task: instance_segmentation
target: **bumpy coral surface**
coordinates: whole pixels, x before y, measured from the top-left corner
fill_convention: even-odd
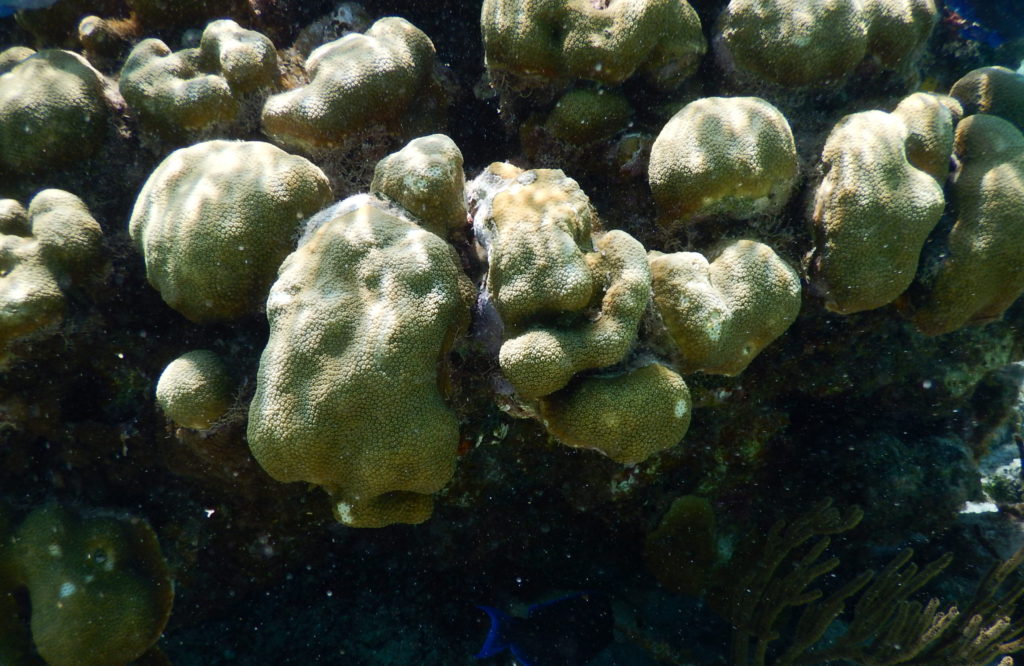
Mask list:
[[[652,147],[648,181],[665,223],[717,215],[744,219],[760,213],[775,213],[786,203],[797,177],[797,159],[793,136],[786,118],[771,104],[759,98],[747,97],[701,99],[687,105],[672,117],[659,134]]]
[[[98,149],[107,134],[108,109],[101,75],[80,55],[61,50],[45,50],[29,56],[0,76],[0,170],[23,172],[55,167],[90,156]]]
[[[962,103],[966,114],[986,113],[999,116],[1015,124],[1018,129],[1024,130],[1024,75],[1004,67],[995,66],[976,69],[966,74],[951,87],[950,94]]]
[[[186,353],[171,362],[160,375],[156,390],[156,400],[166,416],[181,426],[199,430],[208,429],[226,413],[233,400],[234,384],[225,362],[215,353],[209,350],[195,350]]]
[[[443,98],[434,75],[435,53],[433,43],[423,32],[401,17],[387,17],[377,21],[363,34],[350,34],[315,49],[305,62],[310,84],[270,97],[265,105],[262,118],[263,130],[272,140],[285,146],[311,151],[344,145],[356,134],[367,129],[382,127],[390,132],[403,133],[410,128],[436,124]]]
[[[649,272],[642,245],[623,231],[608,232],[594,244],[591,235],[594,213],[587,198],[575,182],[557,170],[524,171],[507,164],[494,164],[471,185],[480,197],[475,217],[476,233],[488,249],[487,291],[506,329],[507,340],[502,344],[498,358],[504,375],[523,398],[537,398],[564,387],[576,372],[613,365],[623,359],[633,345],[639,323],[650,299]]]
[[[691,418],[690,394],[687,386],[679,375],[658,362],[623,373],[610,376],[590,376],[559,392],[543,398],[540,402],[541,416],[550,433],[563,443],[573,447],[593,449],[622,464],[635,464],[679,442],[685,434]]]
[[[38,652],[51,666],[105,666],[129,663],[147,651],[158,640],[170,614],[174,594],[170,573],[152,528],[141,519],[102,515],[82,515],[54,504],[36,509],[18,527],[5,548],[0,548],[0,586],[7,592],[25,588],[31,603],[30,634]]]
[[[632,0],[612,2],[593,2],[589,0],[484,0],[481,21],[487,67],[492,77],[512,76],[514,85],[546,85],[572,79],[584,79],[609,84],[618,84],[637,74],[660,88],[673,88],[692,72],[707,47],[696,12],[684,0]]]
[[[826,307],[844,314],[880,307],[895,300],[913,281],[924,242],[942,215],[945,203],[942,187],[934,178],[911,163],[908,152],[911,136],[904,114],[915,117],[907,106],[890,114],[879,111],[867,111],[845,117],[833,129],[824,147],[822,160],[826,173],[815,194],[813,218],[817,240],[812,271],[818,287],[826,297]],[[941,153],[951,144],[952,116],[945,106],[935,102],[924,111],[933,118],[919,129],[930,139],[914,142],[915,146],[933,146],[923,151],[923,155],[935,154],[937,158],[924,160],[938,170]]]
[[[260,308],[281,261],[291,250],[303,219],[326,206],[332,197],[327,177],[313,164],[265,142],[209,141],[175,151],[164,160],[150,176],[135,203],[128,230],[145,258],[147,277],[169,305],[195,322],[228,321]]]
[[[33,198],[27,211],[15,200],[0,200],[0,354],[0,359],[6,360],[6,349],[13,341],[40,335],[51,329],[63,319],[66,298],[64,290],[76,282],[81,284],[101,269],[103,263],[102,232],[99,225],[79,198],[67,192],[52,189],[42,191]]]
[[[1024,291],[1024,266],[1020,261],[1024,248],[1024,135],[1009,122],[995,116],[979,114],[964,119],[957,125],[955,151],[962,165],[954,185],[957,219],[946,241],[947,249],[938,267],[925,300],[913,315],[913,321],[919,330],[932,336],[955,330],[969,323],[983,323],[999,317]]]
[[[258,32],[244,29],[232,20],[219,20],[209,24],[203,33],[199,47],[174,52],[162,41],[152,38],[144,40],[134,48],[123,66],[119,85],[122,95],[148,127],[169,137],[226,126],[233,122],[238,114],[240,97],[243,93],[273,86],[277,77],[277,57],[273,45],[268,38]]]
[[[544,169],[524,171],[509,164],[495,163],[470,184],[471,190],[479,203],[473,218],[477,237],[487,248],[488,263],[487,290],[505,325],[511,327],[524,325],[530,318],[567,311],[580,311],[589,304],[598,286],[584,256],[593,249],[591,235],[597,217],[588,199],[576,182],[561,171]]]
[[[436,134],[415,139],[401,149],[378,162],[370,188],[371,193],[391,199],[407,210],[426,228],[442,237],[467,225],[467,214],[465,202],[465,180],[462,153],[453,141],[445,135]]]
[[[739,240],[725,243],[709,253],[707,258],[693,251],[668,254],[651,253],[650,259],[654,300],[668,331],[678,348],[681,369],[685,372],[699,371],[727,375],[736,375],[743,371],[762,349],[787,330],[799,313],[801,302],[800,276],[768,246],[751,240]]]
[[[922,47],[939,16],[933,0],[745,0],[732,0],[719,19],[716,41],[719,56],[729,68],[786,87],[818,86],[836,83],[847,77],[866,56],[874,56],[883,66],[893,69],[900,67]]]
[[[632,108],[621,92],[611,89],[585,87],[572,89],[560,98],[544,122],[544,126],[553,138],[573,144],[580,145],[608,138],[627,127],[632,113]]]
[[[248,441],[255,458],[279,481],[307,481],[321,486],[331,494],[337,519],[349,525],[368,527],[421,522],[431,515],[434,494],[453,474],[459,435],[458,423],[441,392],[439,370],[455,337],[467,326],[474,292],[451,247],[437,236],[361,197],[325,211],[316,221],[323,223],[284,263],[267,302],[271,336],[261,358],[256,391],[249,413]]]

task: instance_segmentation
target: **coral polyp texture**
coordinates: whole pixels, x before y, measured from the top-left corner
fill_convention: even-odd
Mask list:
[[[371,193],[391,200],[410,212],[421,226],[444,238],[454,231],[467,226],[467,214],[465,198],[465,176],[463,170],[463,156],[457,145],[448,136],[437,134],[415,139],[401,149],[378,162],[370,188]]]
[[[742,79],[753,79],[788,88],[824,86],[842,82],[869,56],[884,68],[898,69],[907,65],[922,48],[940,15],[933,0],[743,0],[732,0],[719,18],[714,41],[717,55],[727,70]]]
[[[470,185],[478,199],[474,224],[488,254],[487,290],[490,299],[501,318],[506,336],[498,355],[502,372],[521,396],[530,400],[563,388],[575,374],[583,370],[610,366],[622,360],[633,346],[640,320],[650,300],[650,275],[643,246],[626,232],[614,230],[594,241],[591,234],[596,215],[578,184],[558,170],[523,171],[508,164],[494,164]]]
[[[774,214],[784,206],[795,184],[798,170],[793,136],[786,118],[774,106],[762,99],[751,97],[712,97],[691,102],[674,115],[660,132],[651,149],[649,176],[651,190],[665,224],[714,216],[743,219],[759,214]]]
[[[737,376],[769,344],[785,332],[797,317],[801,304],[801,288],[799,275],[767,245],[751,240],[738,240],[723,243],[705,256],[695,252],[664,254],[652,252],[650,259],[654,300],[666,328],[676,346],[680,368],[685,372],[701,372]]]
[[[67,301],[66,290],[73,286],[85,286],[102,273],[105,261],[101,228],[82,201],[68,192],[52,189],[40,192],[32,199],[27,210],[15,200],[0,200],[0,356],[0,364],[9,361],[9,347],[13,342],[41,337],[50,332],[63,320]]]
[[[110,111],[101,74],[79,55],[64,50],[48,49],[29,55],[0,76],[0,172],[28,172],[57,167],[92,156],[107,137]]]
[[[407,21],[398,17],[386,17],[377,21],[363,34],[352,33],[315,49],[306,60],[305,67],[310,80],[308,84],[270,97],[264,107],[262,117],[263,131],[274,141],[284,146],[309,152],[346,146],[358,134],[372,130],[398,135],[419,134],[443,124],[445,97],[435,73],[435,50],[432,42],[424,33]]]
[[[587,376],[563,390],[545,397],[539,401],[541,418],[549,432],[561,442],[572,447],[594,449],[620,464],[636,464],[678,443],[686,433],[691,419],[690,389],[678,374],[660,363],[652,363],[620,374]]]
[[[971,71],[955,82],[950,91],[950,95],[960,101],[967,115],[982,113],[999,116],[1015,124],[1018,129],[1024,130],[1024,74],[1004,67],[995,66],[979,68]]]
[[[207,430],[227,412],[232,403],[235,384],[224,360],[214,352],[207,350],[195,350],[186,353],[171,362],[161,373],[156,390],[156,400],[166,416],[180,426],[198,430]]]
[[[486,66],[492,78],[508,78],[512,87],[549,86],[580,78],[607,84],[619,84],[637,74],[658,88],[672,89],[694,71],[706,47],[697,13],[683,0],[635,0],[604,2],[585,0],[484,0],[481,14]]]
[[[244,29],[232,20],[218,20],[209,24],[203,32],[199,47],[174,52],[162,41],[152,38],[141,41],[129,55],[121,71],[119,87],[126,101],[147,127],[167,138],[176,138],[200,132],[226,128],[236,120],[244,94],[260,89],[272,89],[278,76],[276,51],[270,40],[258,32]]]
[[[129,663],[145,654],[158,640],[170,615],[174,594],[170,573],[152,528],[142,519],[101,513],[87,514],[52,504],[33,510],[11,534],[4,534],[0,552],[0,599],[6,594],[25,592],[31,604],[30,633],[36,650],[49,666],[106,666]],[[0,639],[5,644],[17,637],[9,634]],[[0,612],[8,609],[0,602]],[[19,624],[15,617],[12,628]]]
[[[937,266],[930,267],[931,276],[926,278],[927,294],[913,313],[912,320],[919,330],[932,336],[952,331],[970,323],[985,323],[998,318],[1024,292],[1024,268],[1019,260],[1024,248],[1024,135],[1008,121],[993,115],[978,114],[965,118],[956,126],[955,153],[962,164],[952,187],[958,217],[944,242],[945,247]]]
[[[264,142],[209,141],[174,151],[153,171],[137,198],[129,224],[129,232],[145,259],[147,277],[169,305],[191,320],[202,323],[231,320],[260,309],[281,262],[293,247],[303,220],[330,203],[332,195],[326,176],[313,163]]]
[[[824,176],[815,193],[813,216],[816,245],[811,271],[818,289],[825,297],[828,309],[845,314],[880,307],[895,300],[913,281],[924,242],[939,221],[945,206],[942,182],[952,146],[953,115],[947,106],[934,97],[919,93],[904,100],[892,114],[869,110],[844,117],[831,131],[822,153]],[[916,165],[940,172],[931,175]]]
[[[442,488],[453,474],[459,437],[459,424],[442,391],[446,355],[457,336],[467,328],[474,291],[453,249],[441,238],[390,212],[385,205],[362,196],[341,202],[313,220],[318,226],[284,263],[267,301],[271,335],[260,361],[256,390],[249,412],[248,441],[254,457],[278,481],[304,481],[321,486],[330,494],[337,520],[352,526],[367,527],[423,522],[432,514],[432,494]]]

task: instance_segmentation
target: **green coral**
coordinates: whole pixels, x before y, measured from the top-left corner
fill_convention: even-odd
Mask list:
[[[687,432],[691,416],[691,405],[688,387],[680,376],[660,363],[653,363],[621,374],[608,376],[589,376],[562,390],[539,400],[541,418],[549,432],[562,443],[572,447],[593,449],[622,464],[633,464],[641,462],[658,452],[677,444]]]
[[[652,193],[665,223],[719,215],[739,219],[778,212],[786,202],[797,178],[797,157],[792,132],[784,116],[768,102],[754,97],[711,97],[692,102],[675,114],[663,128],[652,146],[649,168],[649,180]]]
[[[670,254],[650,253],[650,261],[654,302],[675,345],[681,370],[688,373],[697,371],[736,376],[769,344],[788,329],[799,313],[801,302],[800,276],[768,246],[752,240],[737,240],[720,244],[705,256],[694,252],[683,252]]]
[[[623,231],[610,231],[594,243],[591,232],[596,217],[584,192],[558,169],[524,171],[506,164],[494,164],[472,184],[478,197],[476,219],[477,235],[486,245],[488,258],[487,292],[505,327],[507,339],[500,348],[499,361],[504,375],[523,398],[537,398],[562,388],[581,370],[611,366],[623,359],[631,349],[642,316],[650,300],[650,275],[642,245]]]
[[[39,336],[51,330],[63,320],[66,301],[65,289],[73,285],[82,286],[101,273],[104,262],[101,228],[82,201],[77,197],[61,190],[50,189],[38,193],[32,200],[27,211],[15,200],[0,200],[0,337],[0,359],[8,361],[9,345],[15,341]]]
[[[634,2],[592,2],[585,0],[485,0],[481,14],[486,66],[492,78],[511,77],[515,86],[548,85],[575,79],[584,79],[615,86],[637,74],[660,88],[673,88],[694,71],[707,47],[696,12],[683,0],[641,0]]]
[[[1024,248],[1024,135],[1009,122],[997,116],[978,114],[966,118],[957,125],[954,151],[962,165],[952,188],[958,217],[945,242],[946,249],[932,275],[923,280],[927,293],[912,314],[912,321],[919,330],[928,335],[939,335],[972,323],[984,323],[998,318],[1024,291],[1024,269],[1020,261]]]
[[[387,198],[397,203],[410,213],[427,229],[442,237],[447,237],[451,232],[466,226],[465,183],[462,153],[452,140],[444,135],[437,134],[414,139],[399,151],[388,156],[377,163],[370,189],[371,193]]]
[[[828,309],[844,314],[881,307],[895,300],[913,281],[924,242],[938,222],[946,205],[941,183],[917,163],[942,177],[952,144],[953,115],[944,104],[925,95],[916,95],[904,101],[892,114],[873,110],[846,116],[834,127],[827,140],[821,157],[825,174],[815,193],[813,216],[816,244],[810,272],[825,298]]]
[[[868,56],[875,58],[882,66],[891,69],[901,68],[922,48],[938,18],[938,12],[933,0],[745,0],[732,0],[719,18],[716,43],[719,57],[740,73],[785,87],[800,87],[830,85],[843,80]]]
[[[21,172],[52,168],[91,156],[97,151],[107,134],[109,111],[102,77],[82,56],[63,50],[44,50],[25,58],[0,77],[0,171]]]
[[[0,547],[0,613],[14,611],[7,595],[18,590],[26,591],[31,605],[30,631],[33,644],[46,663],[52,666],[106,666],[129,663],[144,654],[159,638],[171,612],[174,594],[170,573],[152,528],[141,519],[102,514],[86,515],[53,504],[34,509]],[[16,636],[4,636],[6,644]]]
[[[227,412],[232,403],[235,384],[225,363],[217,354],[209,350],[195,350],[186,353],[171,362],[162,372],[156,388],[156,400],[166,416],[181,426],[198,430],[207,430]]]
[[[361,196],[342,203],[318,216],[319,226],[284,263],[268,299],[269,340],[261,358],[256,390],[249,412],[248,441],[254,456],[270,475],[280,481],[304,481],[322,486],[331,496],[337,519],[351,526],[377,527],[395,523],[420,523],[432,515],[432,496],[452,477],[459,438],[458,420],[443,398],[439,371],[456,336],[468,326],[473,289],[452,248],[442,239]]]
[[[129,232],[145,259],[147,277],[169,305],[193,321],[201,323],[234,319],[260,309],[281,261],[290,252],[303,220],[329,203],[332,195],[326,176],[313,163],[264,142],[209,141],[178,150],[167,156],[150,176],[138,196],[130,219]]]
[[[609,138],[627,127],[631,118],[633,111],[628,101],[618,90],[597,88],[574,88],[562,96],[544,121],[544,127],[553,138],[576,145],[581,145]]]
[[[232,20],[218,20],[209,24],[203,32],[200,47],[174,52],[163,42],[154,38],[144,40],[135,46],[122,67],[119,87],[124,98],[148,128],[171,138],[230,125],[238,115],[243,94],[262,88],[269,89],[275,84],[277,76],[277,56],[272,42],[260,33],[242,28]]]
[[[1011,122],[1024,132],[1024,75],[1004,67],[996,66],[974,69],[955,82],[950,91],[950,95],[960,101],[967,115],[983,113],[999,116]]]
[[[406,134],[439,124],[444,97],[434,73],[435,53],[433,44],[425,34],[406,20],[396,17],[386,17],[377,21],[363,34],[353,33],[315,49],[305,62],[310,84],[270,97],[264,106],[262,118],[263,131],[274,141],[284,146],[309,151],[344,146],[361,132],[381,127],[393,133]]]

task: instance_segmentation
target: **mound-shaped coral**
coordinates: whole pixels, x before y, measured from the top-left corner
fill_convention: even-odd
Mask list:
[[[705,256],[694,252],[663,254],[652,252],[650,259],[654,302],[677,349],[680,369],[686,373],[699,371],[727,375],[738,375],[769,344],[788,329],[800,311],[801,289],[799,275],[768,246],[750,239],[723,243]]]
[[[627,2],[592,2],[588,0],[485,0],[480,17],[485,50],[485,64],[492,78],[511,78],[513,87],[558,85],[571,79],[582,79],[617,85],[636,74],[660,88],[673,88],[693,72],[706,46],[696,12],[684,0],[634,0]]]
[[[56,167],[90,156],[99,148],[107,134],[109,111],[101,75],[80,55],[61,50],[44,50],[27,57],[0,76],[0,170],[23,172]]]
[[[595,216],[588,199],[576,183],[558,170],[523,171],[508,164],[492,164],[471,186],[477,199],[474,226],[488,253],[487,292],[505,327],[506,338],[498,357],[503,373],[523,398],[537,398],[564,387],[575,374],[583,370],[610,366],[622,360],[633,346],[640,320],[650,300],[650,275],[643,246],[624,231],[609,231],[594,244],[590,233]]]
[[[305,62],[310,84],[270,97],[264,107],[262,117],[263,131],[274,141],[287,147],[309,151],[344,146],[361,132],[380,129],[398,135],[416,135],[437,126],[443,116],[444,96],[434,72],[435,62],[434,46],[425,34],[406,20],[396,17],[386,17],[377,21],[363,34],[349,34],[314,50]]]
[[[642,462],[654,454],[678,443],[687,431],[691,416],[690,394],[687,386],[680,376],[660,363],[653,363],[621,374],[588,376],[561,391],[540,399],[540,414],[548,431],[561,442],[572,447],[594,449],[619,463],[632,464]]]
[[[128,231],[145,258],[147,277],[169,305],[193,321],[202,323],[235,319],[261,307],[282,259],[291,251],[302,220],[329,204],[332,194],[327,178],[313,163],[264,142],[209,141],[177,150],[163,160],[142,188],[132,213]]]
[[[278,75],[276,50],[270,40],[258,32],[244,29],[232,20],[218,20],[209,24],[203,32],[200,47],[174,52],[163,42],[154,38],[143,40],[130,53],[121,71],[120,90],[130,107],[136,111],[144,125],[168,138],[174,138],[201,131],[222,128],[235,121],[244,94],[255,90],[273,88]]]
[[[313,221],[320,225],[284,263],[267,301],[271,335],[261,358],[256,391],[249,412],[248,441],[253,454],[268,473],[280,481],[304,481],[320,485],[331,495],[337,519],[351,526],[377,527],[395,523],[420,523],[432,515],[432,497],[453,475],[459,435],[458,421],[441,393],[439,371],[456,336],[468,326],[473,289],[452,248],[442,239],[361,196],[328,209]]]
[[[786,203],[797,177],[797,159],[793,136],[786,118],[773,106],[762,99],[750,97],[723,98],[715,97],[697,100],[687,105],[672,117],[659,134],[652,147],[649,168],[650,186],[664,223],[718,215],[740,219],[777,212]]]
[[[793,88],[834,84],[844,79],[869,55],[885,68],[898,69],[910,60],[923,46],[938,18],[938,11],[933,0],[760,0],[732,0],[719,18],[715,40],[716,52],[728,71],[747,77],[751,76],[778,85]]]
[[[235,385],[224,361],[215,353],[209,350],[195,350],[186,353],[171,362],[162,372],[156,388],[156,400],[166,416],[181,426],[198,430],[207,430],[227,412],[232,403]]]
[[[15,341],[39,336],[52,329],[63,320],[66,301],[65,290],[73,284],[82,285],[101,272],[104,263],[101,228],[82,201],[68,192],[53,189],[42,191],[33,198],[27,211],[15,200],[0,200],[0,346],[0,361],[8,362],[9,344]]]
[[[437,134],[414,139],[399,151],[377,162],[370,192],[394,201],[411,213],[422,226],[442,237],[446,237],[453,231],[466,225],[465,182],[462,153],[453,141],[445,135]]]
[[[128,663],[141,656],[157,641],[170,615],[174,594],[170,573],[152,528],[141,519],[99,514],[86,515],[51,504],[32,511],[0,549],[0,589],[5,593],[25,589],[31,604],[30,635],[39,654],[52,666],[105,666]]]
[[[844,314],[880,307],[895,300],[913,281],[924,242],[941,217],[945,203],[942,186],[935,177],[943,178],[952,144],[953,114],[939,99],[919,93],[908,98],[891,114],[873,110],[846,116],[833,128],[823,150],[824,177],[815,194],[813,217],[816,241],[811,271],[817,287],[825,297],[827,308]],[[926,173],[918,165],[940,173]]]
[[[979,114],[967,117],[956,126],[955,152],[962,165],[953,185],[957,219],[945,242],[945,248],[933,275],[925,279],[927,294],[913,313],[912,320],[917,328],[928,335],[936,335],[952,331],[971,323],[984,323],[999,317],[1024,291],[1024,265],[1019,261],[1024,252],[1024,135],[1009,122],[997,116]]]
[[[954,83],[949,94],[960,101],[967,115],[983,113],[999,116],[1015,124],[1018,129],[1024,131],[1024,75],[1004,67],[996,66],[976,69],[968,73]]]

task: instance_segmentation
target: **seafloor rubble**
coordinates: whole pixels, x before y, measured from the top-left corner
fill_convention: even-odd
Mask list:
[[[471,663],[486,628],[478,605],[508,607],[586,590],[612,599],[615,633],[593,664],[990,664],[1022,647],[1020,491],[1008,477],[981,487],[980,461],[1019,436],[1024,340],[1024,96],[1024,36],[929,0],[545,0],[298,2],[266,0],[59,0],[0,20],[0,662],[6,664]],[[546,628],[571,646],[575,627]],[[999,509],[965,515],[965,505]]]

